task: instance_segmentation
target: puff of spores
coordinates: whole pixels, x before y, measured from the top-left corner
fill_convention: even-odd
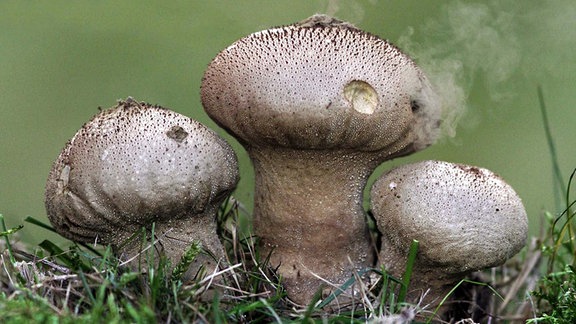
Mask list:
[[[362,193],[369,175],[381,162],[425,148],[434,142],[439,132],[441,108],[431,86],[422,72],[410,58],[388,42],[346,23],[330,17],[318,15],[296,24],[257,32],[240,39],[218,54],[209,65],[202,80],[201,97],[204,108],[210,117],[239,140],[247,149],[255,169],[254,231],[261,239],[263,256],[272,251],[271,264],[279,269],[291,300],[306,304],[322,284],[320,277],[337,285],[342,284],[356,271],[372,265],[374,256],[362,206]]]
[[[520,251],[525,244],[528,228],[527,216],[521,200],[514,190],[500,177],[487,169],[471,166],[440,161],[425,161],[397,167],[383,174],[373,185],[371,192],[371,207],[378,228],[382,234],[382,246],[378,260],[392,275],[400,277],[404,273],[407,254],[412,240],[419,240],[419,248],[411,284],[412,301],[416,302],[429,288],[426,300],[437,304],[455,284],[471,272],[500,265]]]
[[[216,232],[216,213],[219,205],[234,188],[238,180],[237,158],[229,145],[215,133],[196,121],[167,109],[138,102],[130,98],[110,109],[102,111],[85,124],[66,145],[53,165],[46,186],[46,198],[45,203],[49,219],[58,233],[74,241],[93,243],[110,244],[122,258],[127,259],[139,253],[151,240],[151,231],[154,223],[155,250],[166,255],[173,265],[178,263],[183,253],[195,239],[213,256],[204,255],[197,258],[190,275],[204,263],[210,270],[224,258],[224,252]],[[143,246],[141,236],[129,238],[144,228],[147,239]]]

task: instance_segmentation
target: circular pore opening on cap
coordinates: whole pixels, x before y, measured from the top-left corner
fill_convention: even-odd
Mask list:
[[[349,103],[351,104],[353,109],[361,113],[366,114],[370,114],[374,113],[378,104],[378,97],[377,93],[371,85],[366,82],[358,80],[353,80],[347,84],[344,88],[344,96]]]

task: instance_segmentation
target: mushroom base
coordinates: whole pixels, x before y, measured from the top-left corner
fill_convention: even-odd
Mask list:
[[[356,272],[373,265],[376,251],[371,241],[365,213],[362,207],[363,190],[369,175],[378,163],[369,156],[373,153],[350,153],[343,151],[323,151],[319,150],[299,151],[286,149],[258,148],[249,148],[248,151],[255,167],[256,183],[254,213],[254,230],[256,235],[260,237],[261,253],[263,259],[270,254],[270,265],[278,270],[290,299],[298,304],[307,304],[322,285],[331,290],[335,290]]]
[[[493,293],[488,286],[482,286],[475,284],[469,284],[461,281],[467,278],[471,279],[475,282],[487,282],[473,270],[458,273],[444,274],[441,266],[420,260],[416,260],[405,300],[409,304],[416,305],[424,310],[416,314],[415,321],[427,322],[431,314],[435,312],[434,322],[452,322],[473,317],[483,318],[486,314],[487,307],[491,302],[491,297]],[[390,275],[400,279],[405,273],[407,251],[400,252],[388,243],[383,242],[383,248],[380,252],[378,265],[384,266]]]
[[[179,265],[184,255],[194,242],[200,243],[201,249],[180,279],[184,282],[200,279],[204,275],[210,275],[226,264],[226,259],[224,249],[218,238],[216,226],[214,219],[215,211],[211,211],[206,215],[198,215],[172,220],[166,223],[156,223],[153,234],[151,228],[133,228],[133,235],[114,239],[112,245],[115,253],[123,260],[127,261],[127,265],[134,270],[146,272],[150,266],[157,267],[161,258],[165,257],[169,263],[169,271],[173,271],[175,267]]]
[[[407,293],[406,302],[410,304],[418,305],[426,310],[431,312],[435,311],[442,301],[459,282],[467,277],[473,270],[457,273],[452,273],[446,274],[441,265],[430,263],[417,259],[414,265],[410,283]],[[378,265],[384,267],[389,274],[397,278],[402,278],[404,274],[406,266],[408,251],[399,251],[384,239],[382,243],[382,249],[379,253],[378,258]],[[437,312],[437,316],[442,317],[449,310],[450,306],[444,306]],[[423,319],[428,319],[429,313],[425,311]],[[452,304],[447,301],[446,305]]]

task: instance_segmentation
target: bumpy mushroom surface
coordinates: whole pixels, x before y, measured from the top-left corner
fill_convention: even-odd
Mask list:
[[[382,234],[382,245],[378,261],[394,276],[401,277],[404,272],[409,248],[412,240],[419,240],[419,248],[411,284],[411,298],[414,303],[430,288],[425,300],[435,305],[462,279],[471,272],[500,265],[520,251],[525,244],[528,228],[527,216],[521,200],[512,188],[493,172],[482,168],[439,161],[424,161],[395,168],[382,175],[373,185],[371,193],[372,210],[378,227]]]
[[[214,269],[216,262],[224,258],[224,252],[216,232],[216,212],[220,204],[235,187],[238,180],[238,171],[236,155],[228,144],[215,133],[198,122],[167,109],[142,103],[129,99],[108,110],[104,110],[83,126],[67,144],[53,165],[47,182],[45,203],[49,218],[54,227],[61,235],[74,241],[109,244],[125,259],[131,258],[144,248],[141,236],[128,240],[132,235],[144,228],[149,242],[151,229],[154,223],[155,248],[158,253],[164,253],[174,266],[179,262],[182,255],[194,240],[200,241],[204,249],[214,256],[202,255],[197,257],[188,274],[193,276],[203,263],[209,269]]]
[[[251,157],[255,170],[254,231],[261,239],[263,256],[273,250],[271,261],[273,266],[278,266],[291,300],[305,304],[321,284],[316,275],[338,285],[351,276],[353,271],[372,265],[374,250],[370,244],[362,202],[362,195],[368,176],[381,162],[422,149],[434,142],[437,136],[441,111],[436,97],[423,73],[410,58],[388,42],[344,22],[325,16],[315,16],[297,24],[256,32],[237,41],[216,56],[204,74],[201,91],[202,103],[209,116],[241,142]]]

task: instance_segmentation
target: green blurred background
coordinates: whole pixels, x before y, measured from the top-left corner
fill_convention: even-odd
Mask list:
[[[6,218],[9,227],[21,224],[27,215],[46,221],[43,200],[44,183],[52,163],[68,139],[101,108],[111,107],[119,99],[127,96],[171,108],[217,129],[200,106],[199,89],[203,70],[217,53],[236,40],[250,33],[273,26],[293,23],[316,13],[329,13],[398,44],[428,71],[460,118],[455,137],[448,137],[425,151],[384,164],[378,172],[399,164],[426,159],[438,159],[482,166],[497,172],[512,185],[523,199],[531,219],[531,233],[539,233],[543,210],[556,211],[550,158],[538,104],[537,84],[543,87],[563,174],[566,179],[576,164],[574,151],[576,124],[574,88],[576,84],[576,1],[376,1],[94,1],[4,1],[0,3],[0,211]],[[235,196],[250,208],[252,197],[252,172],[250,163],[241,146],[218,129],[234,145],[240,158],[242,179]],[[35,244],[46,238],[54,239],[55,235],[26,224],[20,235],[25,241]]]

